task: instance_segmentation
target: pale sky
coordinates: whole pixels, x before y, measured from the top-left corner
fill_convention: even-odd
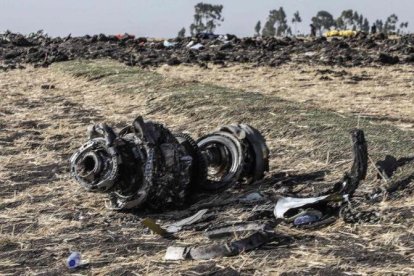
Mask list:
[[[70,33],[75,36],[87,34],[96,34],[100,33],[111,34],[123,33],[125,32],[139,36],[160,37],[175,37],[180,28],[186,27],[188,35],[188,28],[193,20],[194,6],[201,0],[0,0],[0,32],[9,30],[26,34],[41,29],[53,36],[63,36]],[[369,19],[371,24],[375,19],[386,19],[392,12],[399,16],[400,21],[409,21],[409,31],[414,32],[414,0],[257,0],[205,0],[204,3],[220,4],[224,5],[223,14],[225,20],[215,33],[231,33],[241,37],[253,35],[256,22],[261,19],[263,25],[270,10],[283,6],[290,22],[294,12],[299,11],[303,21],[299,27],[302,32],[309,32],[310,19],[320,10],[325,10],[331,13],[336,18],[345,9],[354,9]]]

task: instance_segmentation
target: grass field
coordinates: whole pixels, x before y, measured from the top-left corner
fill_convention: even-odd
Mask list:
[[[163,123],[173,130],[189,132],[196,138],[227,123],[242,122],[256,126],[264,135],[271,151],[270,170],[264,181],[248,187],[236,187],[217,196],[212,194],[208,200],[219,200],[257,190],[274,195],[286,194],[313,195],[340,179],[351,163],[351,148],[348,131],[356,127],[364,129],[372,162],[382,160],[387,155],[410,159],[414,154],[414,129],[413,112],[414,92],[413,67],[402,66],[359,68],[338,68],[289,65],[278,68],[259,68],[237,65],[224,68],[214,67],[207,69],[187,66],[169,67],[145,70],[103,60],[99,61],[77,61],[55,64],[49,68],[17,70],[0,73],[0,274],[69,273],[64,263],[71,250],[80,251],[89,264],[74,272],[82,274],[149,274],[158,275],[173,274],[198,275],[209,272],[218,275],[235,272],[248,275],[289,274],[414,274],[414,198],[413,194],[414,162],[409,162],[397,169],[393,182],[402,183],[404,189],[377,203],[364,202],[361,208],[377,213],[381,218],[379,223],[348,224],[339,219],[333,224],[318,230],[300,230],[284,225],[277,226],[277,233],[293,237],[289,242],[273,242],[260,249],[234,257],[204,261],[164,261],[163,256],[168,245],[212,243],[199,231],[182,231],[176,240],[168,240],[151,233],[140,225],[141,215],[105,210],[105,195],[86,193],[69,176],[69,157],[86,139],[86,128],[90,124],[104,121],[119,128],[131,122],[138,115]],[[216,218],[213,223],[244,221],[252,212],[252,207],[235,204],[215,208]],[[355,196],[360,197],[385,184],[377,176],[376,168],[370,163],[368,176]],[[186,210],[146,215],[164,223],[193,214]],[[45,90],[40,86],[46,83],[55,85],[55,89]]]

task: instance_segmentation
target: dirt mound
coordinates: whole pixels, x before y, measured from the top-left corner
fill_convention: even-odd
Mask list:
[[[405,35],[394,39],[388,38],[383,35],[373,36],[362,34],[355,37],[326,39],[322,37],[316,39],[291,37],[277,38],[238,38],[234,35],[216,36],[204,36],[180,38],[167,41],[138,38],[129,35],[117,36],[100,34],[91,36],[75,37],[68,36],[63,38],[59,37],[52,38],[40,32],[26,36],[15,33],[7,32],[0,35],[0,68],[5,70],[10,69],[22,68],[24,64],[32,64],[36,67],[46,67],[55,62],[79,59],[89,59],[110,58],[131,66],[158,66],[163,64],[178,65],[183,63],[192,64],[197,64],[204,67],[210,62],[215,64],[236,63],[250,63],[274,67],[288,62],[312,64],[347,66],[357,66],[377,64],[392,64],[413,63],[414,44],[414,35]]]

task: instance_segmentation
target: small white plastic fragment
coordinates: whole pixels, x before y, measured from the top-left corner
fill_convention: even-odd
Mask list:
[[[164,259],[167,260],[183,260],[185,259],[185,255],[186,247],[180,247],[170,246],[169,248],[168,246]]]
[[[274,214],[276,218],[280,218],[283,219],[285,214],[288,210],[301,207],[310,204],[316,203],[325,199],[330,195],[325,196],[309,198],[301,198],[283,197],[278,200],[274,209]]]

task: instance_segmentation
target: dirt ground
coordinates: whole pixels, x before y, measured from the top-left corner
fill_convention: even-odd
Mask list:
[[[17,70],[0,73],[0,274],[9,275],[34,274],[70,274],[65,265],[66,258],[72,250],[80,251],[87,264],[73,272],[80,274],[140,275],[144,274],[221,275],[277,275],[316,274],[323,275],[414,274],[414,200],[413,193],[414,165],[411,158],[414,152],[413,115],[414,88],[413,67],[401,66],[359,68],[301,67],[290,65],[279,68],[257,68],[249,66],[212,67],[205,69],[185,66],[165,67],[155,70],[142,70],[107,61],[59,63],[48,68]],[[245,122],[257,127],[265,135],[271,152],[270,171],[265,180],[249,187],[235,187],[220,195],[208,195],[204,200],[208,201],[227,198],[258,190],[268,194],[284,194],[311,195],[340,179],[351,163],[348,130],[358,126],[365,130],[372,162],[382,160],[388,154],[407,161],[397,171],[393,180],[404,188],[380,202],[364,203],[367,211],[375,212],[380,218],[379,222],[346,223],[340,219],[328,226],[318,230],[300,230],[285,224],[277,226],[277,232],[292,237],[288,241],[281,239],[259,249],[233,257],[204,261],[167,261],[163,259],[167,246],[177,244],[207,244],[212,242],[199,231],[182,231],[176,240],[165,239],[149,232],[139,223],[143,217],[153,217],[164,223],[191,215],[189,210],[169,211],[163,214],[143,213],[118,213],[105,209],[105,195],[87,193],[69,177],[69,157],[86,139],[86,126],[104,121],[119,128],[130,123],[138,115],[160,122],[177,131],[188,131],[196,138],[224,124],[235,122]],[[217,223],[244,221],[252,215],[254,206],[235,204],[214,209]],[[362,200],[367,193],[384,184],[378,177],[374,166],[370,164],[368,176],[356,194]],[[41,89],[41,84],[54,84],[54,89]]]

